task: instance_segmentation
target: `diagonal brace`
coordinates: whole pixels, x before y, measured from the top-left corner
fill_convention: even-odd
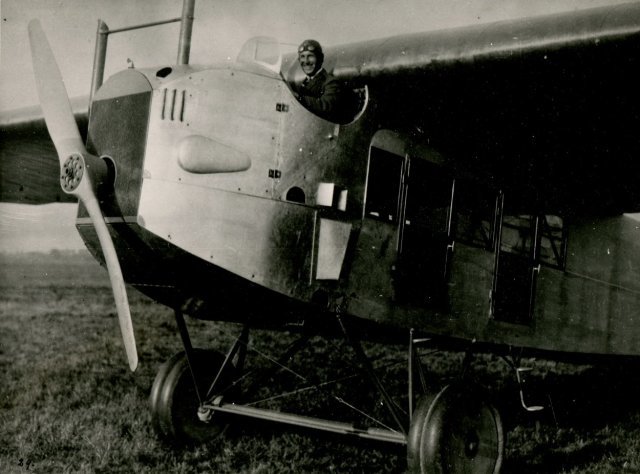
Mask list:
[[[381,395],[392,417],[400,429],[402,433],[406,434],[406,430],[405,425],[402,421],[395,407],[395,403],[386,390],[380,380],[377,376],[370,360],[365,353],[358,339],[351,332],[345,323],[341,315],[337,312],[336,317],[341,329],[346,339],[352,347],[359,362],[363,370],[368,376]]]

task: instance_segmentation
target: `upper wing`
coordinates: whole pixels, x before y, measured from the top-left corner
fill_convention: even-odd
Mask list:
[[[40,106],[33,106],[0,113],[0,202],[35,204],[42,204],[54,202],[77,202],[76,197],[65,194],[60,185],[60,167],[57,154],[46,127]],[[84,139],[86,136],[88,117],[88,97],[84,97],[70,100],[76,121]]]

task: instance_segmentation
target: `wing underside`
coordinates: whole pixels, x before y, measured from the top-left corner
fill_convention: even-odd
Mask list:
[[[531,54],[544,53],[586,46],[596,47],[604,43],[612,42],[622,44],[630,38],[640,36],[640,2],[581,10],[551,15],[520,19],[376,39],[327,49],[325,68],[331,69],[336,76],[348,79],[360,79],[391,75],[400,76],[407,72],[437,70],[466,63],[475,63],[480,66],[485,62],[491,63],[497,59],[516,60]],[[282,67],[287,68],[293,58],[289,57]]]
[[[327,49],[327,67],[338,77],[355,85],[367,85],[380,119],[380,127],[391,129],[422,141],[441,152],[454,166],[502,189],[512,188],[520,202],[563,213],[599,213],[638,212],[640,208],[640,98],[640,2],[554,15],[386,38]],[[283,70],[287,77],[296,65],[288,57]]]

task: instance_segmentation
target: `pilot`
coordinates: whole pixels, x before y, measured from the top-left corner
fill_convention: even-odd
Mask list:
[[[323,68],[324,56],[321,45],[315,40],[309,39],[302,42],[298,48],[298,61],[305,76],[301,84],[295,88],[296,97],[307,109],[328,120],[335,121],[340,121],[340,104],[342,92],[342,84]]]

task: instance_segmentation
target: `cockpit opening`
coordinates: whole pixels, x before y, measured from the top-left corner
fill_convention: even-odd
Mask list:
[[[288,45],[282,45],[276,39],[269,37],[256,37],[247,41],[242,48],[237,61],[258,65],[280,75],[291,92],[301,105],[314,114],[324,119],[337,124],[348,124],[357,120],[365,110],[368,102],[368,90],[366,85],[359,85],[351,84],[333,75],[333,67],[336,58],[329,55],[325,58],[320,44],[313,40],[306,40],[299,48],[306,44],[312,48],[302,53],[320,53],[314,55],[317,67],[304,65],[307,71],[302,67],[300,51],[291,53]],[[284,55],[283,50],[288,51]]]
[[[348,124],[357,120],[365,110],[368,102],[368,89],[366,85],[356,86],[334,76],[331,65],[333,64],[332,58],[325,58],[323,67],[310,77],[303,70],[297,56],[283,60],[283,77],[291,92],[301,105],[314,114],[328,121],[339,124]]]

